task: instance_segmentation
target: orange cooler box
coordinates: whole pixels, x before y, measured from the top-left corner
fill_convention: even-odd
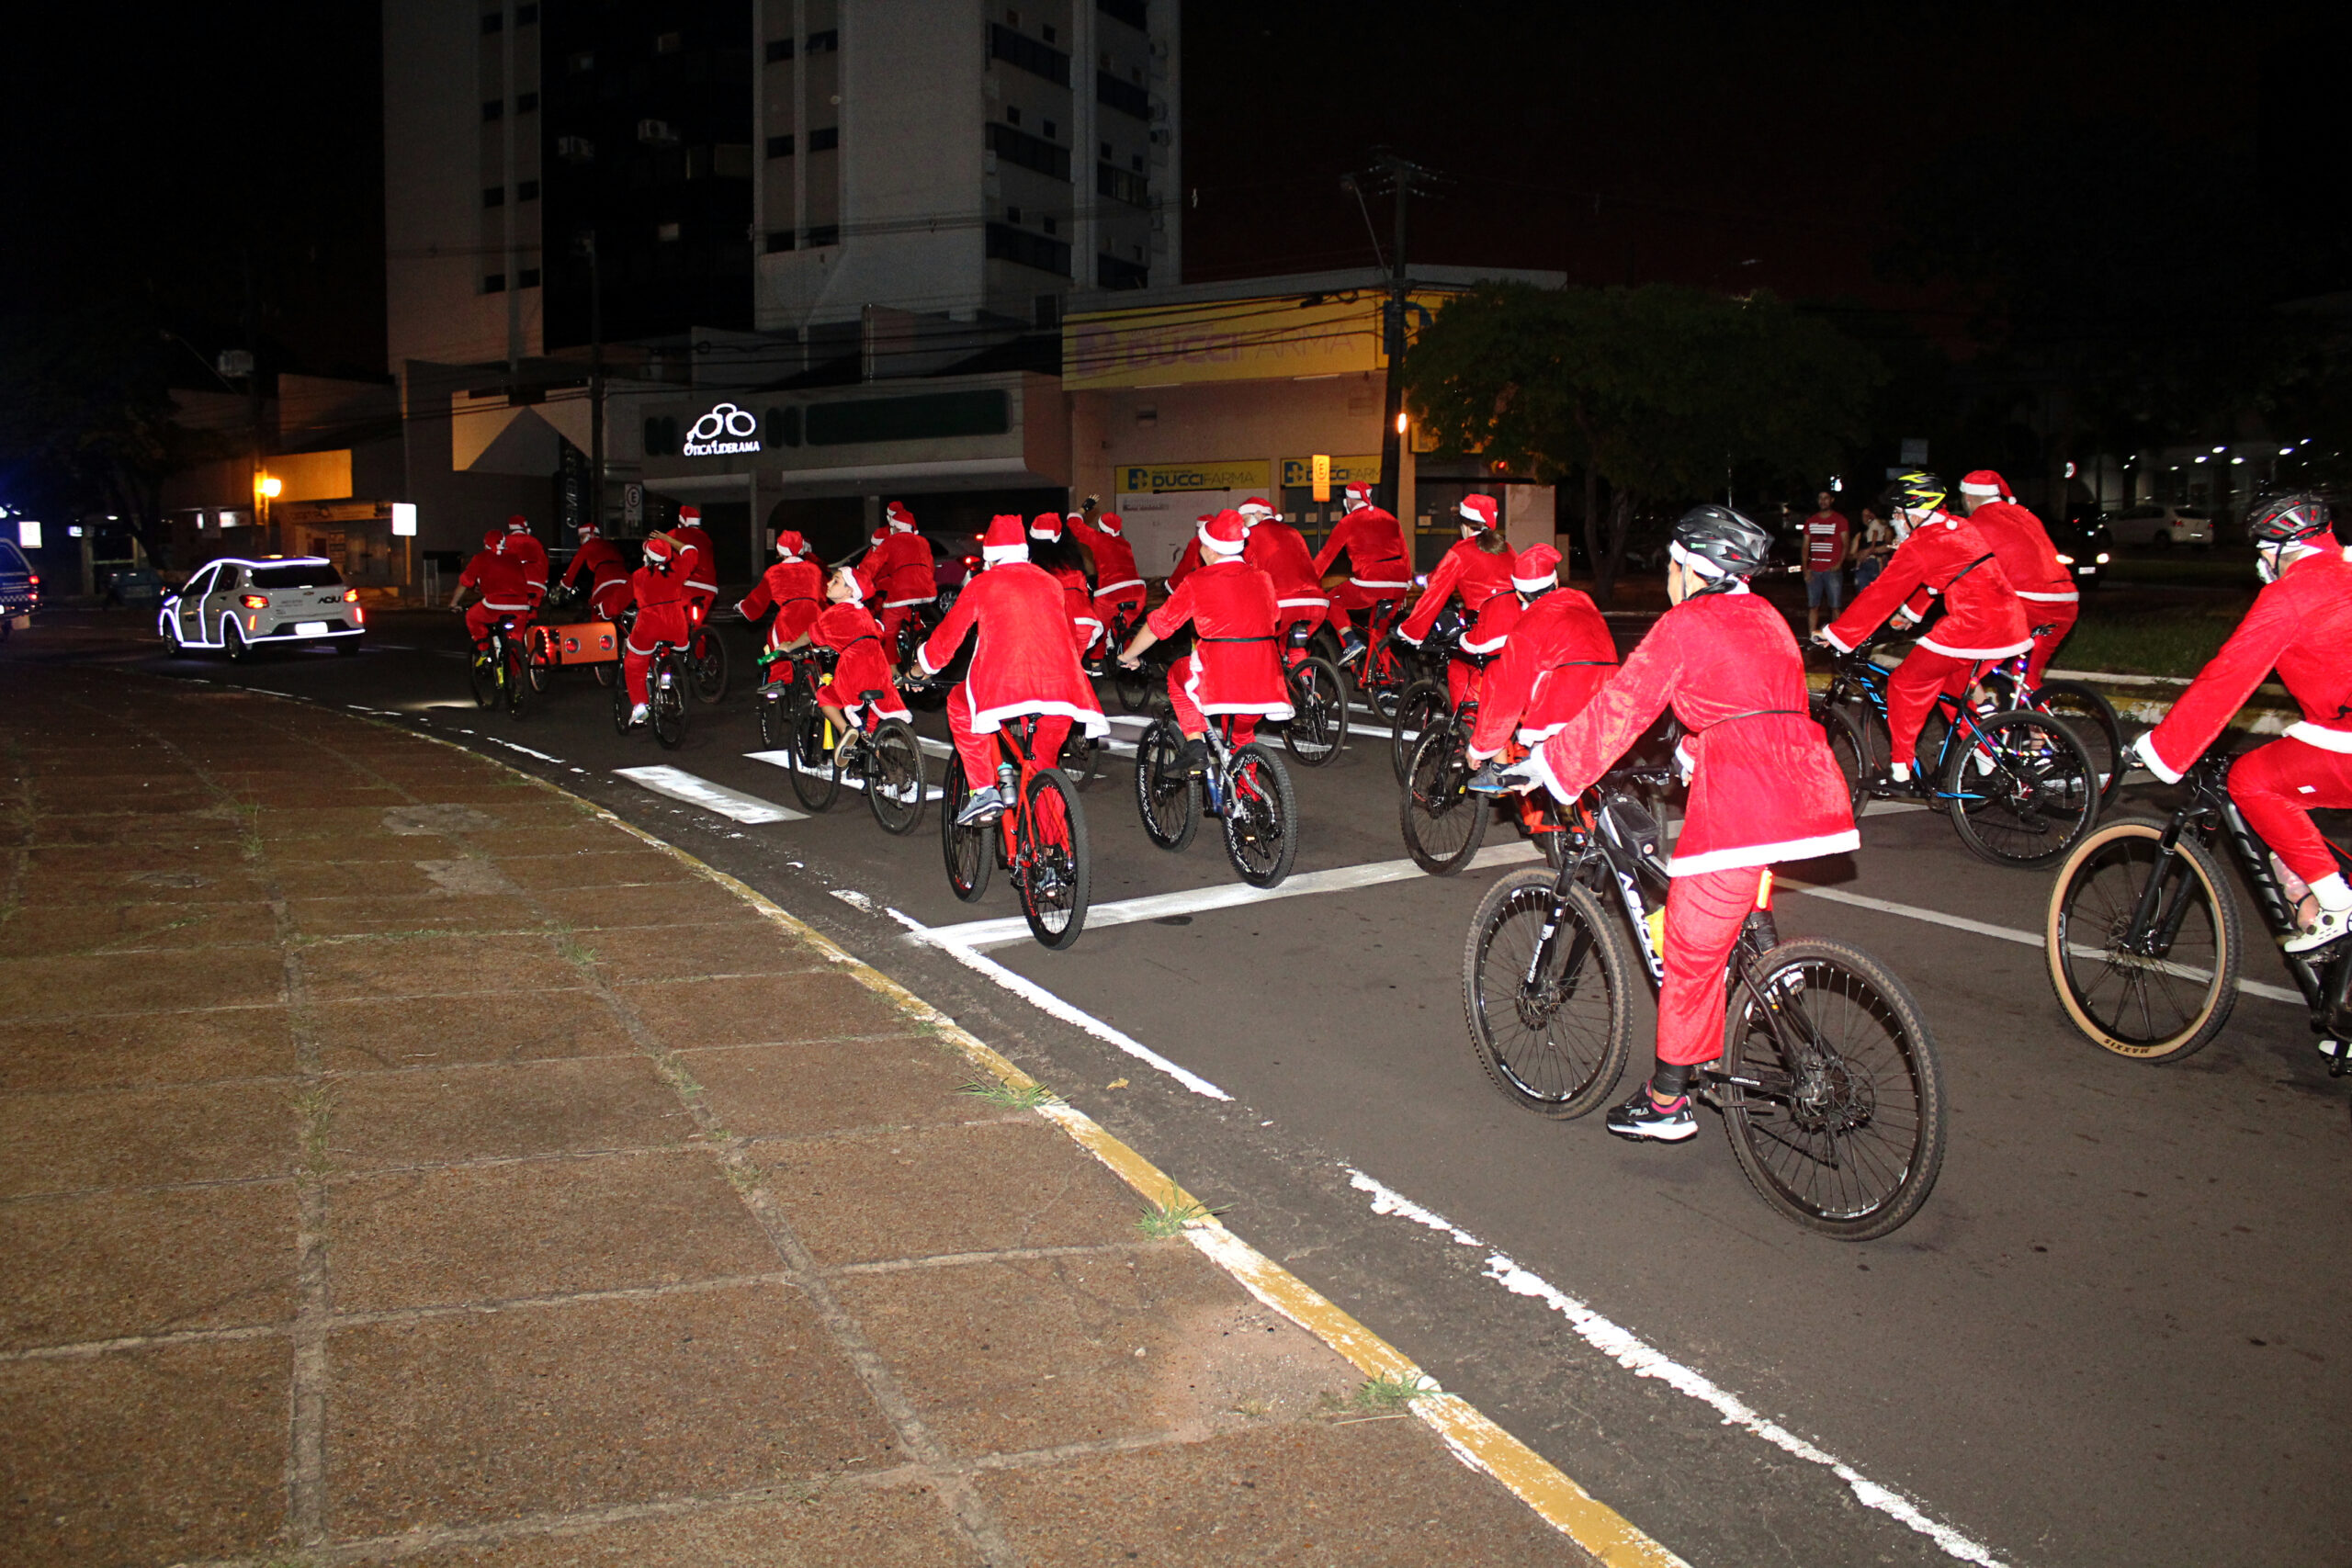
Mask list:
[[[550,663],[566,666],[615,662],[619,658],[619,636],[612,623],[601,619],[578,623],[545,626],[537,628],[544,639]]]

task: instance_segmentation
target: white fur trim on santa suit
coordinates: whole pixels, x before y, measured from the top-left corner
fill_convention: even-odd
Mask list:
[[[902,607],[933,603],[936,595],[926,595],[920,597],[890,600],[885,601],[884,607]]]
[[[1368,580],[1351,576],[1349,581],[1351,586],[1367,590],[1405,590],[1411,586],[1410,580],[1397,581]],[[2347,555],[2352,557],[2352,550],[2348,550]]]
[[[1534,594],[1547,592],[1558,586],[1555,574],[1547,574],[1536,578],[1523,579],[1514,576],[1512,581],[1514,589],[1522,593]]]
[[[1205,716],[1223,715],[1250,715],[1279,721],[1286,721],[1294,716],[1295,709],[1287,701],[1272,704],[1255,705],[1237,704],[1210,705],[1202,703],[1199,697],[1199,684],[1203,673],[1198,652],[1188,656],[1188,671],[1183,690],[1197,710]]]
[[[1144,580],[1138,578],[1125,580],[1098,586],[1095,592],[1095,596],[1098,600],[1104,596],[1127,588],[1139,588],[1145,586]]]
[[[1091,738],[1100,739],[1109,735],[1109,722],[1100,711],[1082,708],[1073,704],[1045,700],[1016,702],[983,711],[972,708],[967,684],[958,684],[951,700],[962,702],[975,731],[983,732],[999,728],[1011,720],[1032,715],[1067,716],[1080,726]]]
[[[1670,878],[1696,875],[1716,871],[1769,865],[1779,862],[1804,860],[1859,849],[1859,829],[1849,829],[1842,831],[1811,838],[1749,846],[1735,846],[1690,856],[1676,855],[1669,860],[1668,874]]]
[[[1919,638],[1917,646],[1928,651],[1957,659],[1978,660],[2000,659],[2030,651],[2033,646],[2032,638],[2029,637],[2003,646],[1981,649],[1956,647],[1937,641],[1934,637],[1924,637]]]
[[[1819,634],[1825,643],[1840,652],[1851,653],[1854,649],[1835,635],[1834,631],[1825,627]]]
[[[2295,739],[2316,749],[2341,754],[2352,754],[2352,732],[2332,728],[2305,718],[2288,726],[2282,732],[2284,738]]]
[[[1462,651],[1468,654],[1483,656],[1499,650],[1508,639],[1508,632],[1503,636],[1484,641],[1473,641],[1465,639],[1459,645]]]
[[[1959,487],[1960,492],[1964,495],[1982,498],[1999,498],[2003,492],[1997,486],[1976,484],[1963,480]]]
[[[2079,593],[2073,591],[2059,592],[2016,590],[2017,596],[2021,600],[2047,603],[2074,603],[2079,601]]]
[[[1025,560],[1029,558],[1027,547],[1025,543],[1017,545],[984,546],[982,552],[984,561],[989,564],[1001,564],[1006,562]]]
[[[1538,728],[1521,728],[1516,730],[1514,737],[1518,743],[1530,749],[1532,754],[1554,735],[1566,728],[1568,720],[1562,720]]]
[[[1317,595],[1283,598],[1277,600],[1278,607],[1286,609],[1296,608],[1321,608],[1328,609],[1329,602],[1327,596]]]
[[[527,603],[517,603],[512,604],[492,601],[486,598],[481,602],[484,607],[502,613],[519,613],[528,611],[532,606]]]

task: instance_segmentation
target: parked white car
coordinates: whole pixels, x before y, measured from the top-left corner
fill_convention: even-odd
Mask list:
[[[179,591],[166,595],[158,612],[158,633],[172,650],[219,649],[238,660],[262,646],[331,641],[343,655],[357,652],[366,619],[356,591],[347,587],[332,563],[319,557],[269,557],[254,559],[222,558],[201,567]]]
[[[2115,544],[2122,547],[2186,545],[2209,546],[2213,542],[2213,525],[2209,515],[2201,511],[2153,503],[2143,503],[2109,515],[2103,520]]]

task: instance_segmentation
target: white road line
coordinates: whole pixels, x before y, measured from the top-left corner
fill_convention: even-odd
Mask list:
[[[565,760],[541,751],[492,736],[481,736],[479,738],[515,751],[558,765],[569,765]]]
[[[1396,881],[1418,879],[1427,874],[1408,858],[1295,874],[1274,888],[1261,889],[1237,883],[1094,905],[1087,912],[1087,929],[1152,920],[1174,915],[1252,905],[1290,897],[1345,891]],[[910,942],[961,946],[977,950],[1010,945],[1030,939],[1024,919],[1008,918],[967,922],[944,928],[917,928]],[[1484,870],[1541,858],[1537,846],[1522,840],[1484,849],[1471,858],[1467,870]]]
[[[1963,917],[1835,889],[1819,887],[1792,878],[1775,878],[1777,886],[1828,901],[1903,917],[2041,950],[2047,945],[2041,933],[1992,924]],[[2255,997],[2298,1006],[2308,1005],[2299,991],[2243,978],[2238,981],[2240,991]],[[2204,979],[2210,976],[2185,966],[2166,966],[2185,978]],[[2079,945],[2073,949],[2077,957],[2097,957],[2098,951]]]
[[[793,752],[781,749],[751,752],[742,754],[749,760],[758,761],[790,772],[794,770]],[[843,786],[863,791],[867,787],[864,780],[844,776],[840,781]],[[944,789],[936,785],[927,787],[925,797],[926,801],[937,801],[944,798]]]
[[[1069,1023],[1164,1074],[1196,1094],[1223,1102],[1233,1098],[1219,1087],[1155,1052],[1130,1036],[974,950],[958,942],[934,942],[940,951],[1050,1015]],[[885,912],[922,940],[929,940],[929,929],[893,907]]]
[[[665,764],[612,770],[614,773],[658,795],[683,801],[741,822],[761,824],[807,819],[807,815],[714,783]]]
[[[1501,1252],[1490,1250],[1483,1275],[1512,1293],[1536,1300],[1562,1315],[1587,1343],[1641,1377],[1653,1378],[1713,1409],[1724,1424],[1738,1427],[1797,1458],[1830,1470],[1863,1505],[1888,1515],[1928,1538],[1951,1557],[1985,1568],[2000,1568],[1991,1550],[1930,1516],[1908,1497],[1868,1478],[1845,1462],[1765,1416],[1694,1369],[1678,1363],[1628,1330],[1532,1273]],[[1446,1235],[1458,1246],[1487,1249],[1478,1238],[1352,1168],[1344,1168],[1352,1188],[1369,1195],[1374,1214],[1395,1215]]]

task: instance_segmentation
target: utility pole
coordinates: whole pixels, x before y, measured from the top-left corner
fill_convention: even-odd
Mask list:
[[[1384,310],[1384,350],[1386,359],[1382,435],[1380,491],[1410,541],[1413,533],[1415,497],[1404,493],[1400,416],[1402,410],[1402,361],[1406,349],[1406,312],[1408,284],[1406,266],[1409,197],[1415,194],[1430,195],[1430,171],[1384,149],[1376,153],[1370,175],[1384,183],[1378,187],[1393,197],[1393,237],[1390,255],[1388,297]]]
[[[591,495],[587,517],[603,532],[605,475],[605,442],[604,349],[601,310],[601,271],[596,232],[589,229],[581,237],[588,264],[591,296],[591,366],[590,390],[592,409]]]

